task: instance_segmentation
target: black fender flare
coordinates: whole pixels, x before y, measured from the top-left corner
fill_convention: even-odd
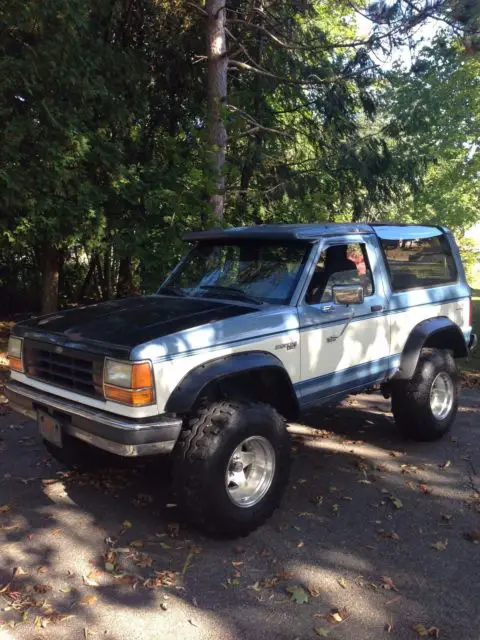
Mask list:
[[[193,407],[205,388],[212,382],[221,380],[237,374],[246,373],[263,370],[270,370],[280,375],[289,386],[293,397],[296,402],[296,395],[288,373],[280,359],[271,353],[263,351],[251,351],[232,354],[208,361],[190,370],[171,393],[165,407],[166,413],[187,414]]]
[[[402,353],[399,370],[395,376],[396,379],[407,380],[412,378],[416,369],[422,349],[426,347],[432,347],[450,350],[456,358],[468,356],[468,351],[464,336],[459,326],[447,317],[440,316],[422,321],[413,328],[407,340]]]

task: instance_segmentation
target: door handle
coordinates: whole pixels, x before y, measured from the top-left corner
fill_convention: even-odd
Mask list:
[[[381,305],[372,305],[371,308],[371,312],[379,312],[383,311],[383,306]]]
[[[322,312],[325,313],[329,313],[333,312],[334,308],[334,306],[332,305],[324,305],[321,309]]]

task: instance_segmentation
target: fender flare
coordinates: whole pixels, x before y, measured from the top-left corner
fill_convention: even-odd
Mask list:
[[[468,356],[468,351],[464,336],[459,326],[446,317],[440,316],[422,321],[413,328],[407,340],[402,353],[399,370],[395,376],[396,379],[407,380],[412,378],[416,369],[421,352],[425,346],[429,346],[451,350],[456,358]]]
[[[281,374],[288,384],[295,399],[296,395],[288,373],[280,359],[268,352],[260,351],[252,351],[230,354],[226,356],[208,361],[190,370],[171,393],[165,407],[166,413],[187,414],[192,408],[204,389],[212,382],[224,379],[237,374],[263,370],[270,370]]]

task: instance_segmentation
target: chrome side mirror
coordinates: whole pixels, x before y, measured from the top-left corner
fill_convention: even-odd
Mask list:
[[[332,290],[333,303],[340,305],[358,305],[364,303],[364,288],[360,285],[335,285]]]

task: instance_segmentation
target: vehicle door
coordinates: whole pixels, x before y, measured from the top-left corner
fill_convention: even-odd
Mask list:
[[[371,234],[326,238],[319,246],[315,266],[299,308],[299,319],[301,343],[301,379],[299,394],[302,405],[313,404],[323,399],[366,386],[385,377],[389,370],[390,341],[388,317],[385,313],[386,303],[384,282],[385,270],[376,238]],[[360,288],[364,295],[354,304],[342,304],[337,294],[347,285],[351,291]]]

